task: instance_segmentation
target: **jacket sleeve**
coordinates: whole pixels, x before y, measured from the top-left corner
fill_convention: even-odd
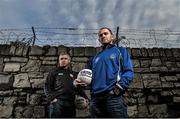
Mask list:
[[[54,79],[52,71],[51,73],[50,71],[46,79],[44,87],[44,92],[47,98],[47,100],[51,101],[52,100],[55,98],[53,91],[54,93]]]
[[[133,66],[129,53],[128,55],[128,50],[127,52],[126,48],[120,48],[121,54],[121,56],[122,54],[120,63],[121,69],[120,73],[121,78],[120,83],[121,87],[125,90],[129,88],[128,87],[131,81],[133,80],[134,76]]]

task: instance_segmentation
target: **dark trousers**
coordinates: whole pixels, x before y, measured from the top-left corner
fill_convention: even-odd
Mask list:
[[[94,118],[111,118],[109,117],[116,118],[123,118],[128,117],[127,110],[127,106],[122,96],[121,95],[107,94],[106,95],[94,96],[91,97],[90,109],[91,117]]]
[[[49,117],[52,118],[72,118],[76,116],[76,112],[74,102],[72,101],[65,101],[58,99],[58,101],[50,104],[48,108]]]

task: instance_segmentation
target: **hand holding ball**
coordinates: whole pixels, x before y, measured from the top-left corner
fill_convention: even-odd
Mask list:
[[[81,80],[82,82],[88,85],[91,83],[92,77],[92,71],[89,69],[85,69],[81,70],[78,74],[77,79]]]

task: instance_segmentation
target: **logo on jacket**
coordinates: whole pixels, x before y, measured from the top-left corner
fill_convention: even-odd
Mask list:
[[[115,54],[114,53],[110,55],[110,59],[113,59],[111,60],[115,59]]]
[[[98,56],[95,60],[95,64],[96,63],[98,62],[100,58]]]
[[[74,77],[73,74],[70,74],[70,77],[73,78]]]
[[[62,76],[64,74],[62,73],[58,73],[58,75]]]

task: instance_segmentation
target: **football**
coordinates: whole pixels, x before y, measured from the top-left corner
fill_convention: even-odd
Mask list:
[[[92,71],[89,69],[85,69],[81,70],[78,74],[77,79],[81,80],[82,82],[87,84],[88,86],[91,82],[92,78]]]

